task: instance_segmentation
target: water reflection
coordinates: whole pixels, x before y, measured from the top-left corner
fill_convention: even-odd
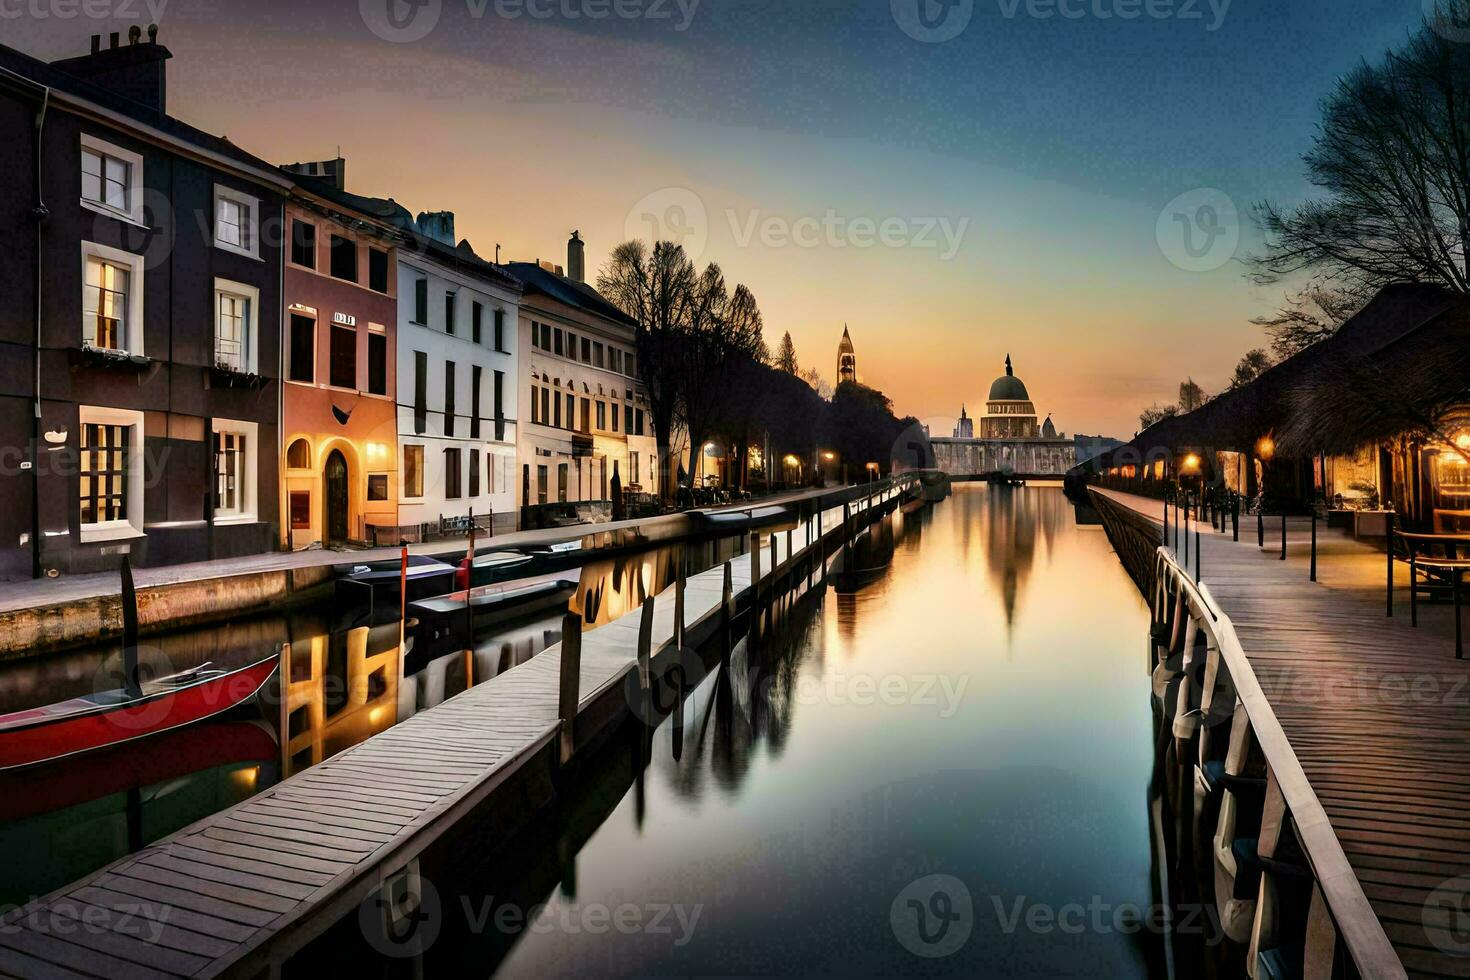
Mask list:
[[[909,972],[1018,976],[1147,976],[1161,971],[1159,938],[1143,924],[1153,899],[1146,799],[1152,767],[1147,678],[1139,668],[1137,646],[1148,613],[1100,534],[1075,527],[1059,490],[972,487],[925,514],[893,518],[894,567],[851,597],[820,588],[760,645],[740,644],[691,694],[685,710],[650,734],[635,726],[582,768],[582,785],[565,790],[556,810],[501,848],[460,851],[431,873],[443,907],[488,912],[546,907],[535,928],[478,926],[451,913],[424,963],[425,974],[496,971],[503,975]],[[919,959],[900,940],[903,890],[926,875],[952,875],[969,894],[972,935],[943,960]],[[600,917],[631,906],[679,910],[696,919],[691,932],[588,927]],[[1104,909],[1102,925],[1062,929],[1043,916],[1078,907]],[[488,826],[465,829],[479,841],[495,838]]]

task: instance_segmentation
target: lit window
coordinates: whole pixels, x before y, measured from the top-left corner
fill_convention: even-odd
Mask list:
[[[243,284],[217,279],[215,285],[216,319],[215,342],[215,363],[220,369],[253,374],[256,368],[254,319],[259,290]]]
[[[255,519],[256,456],[258,427],[256,423],[214,419],[213,426],[215,444],[214,473],[215,486],[214,513],[216,523],[248,522]]]
[[[82,242],[84,273],[82,304],[83,316],[82,338],[84,345],[100,349],[123,351],[133,354],[142,354],[142,302],[143,256],[88,242]]]
[[[143,417],[141,412],[81,406],[79,410],[79,469],[78,496],[80,540],[84,542],[136,536],[143,526],[143,493],[142,468],[136,463],[143,437]]]
[[[258,256],[258,237],[255,232],[255,224],[259,204],[258,199],[220,185],[215,185],[214,191],[215,209],[215,245],[220,248],[254,258]]]
[[[141,183],[142,167],[142,156],[101,140],[83,134],[81,138],[81,201],[84,206],[139,224],[143,222]]]
[[[311,457],[309,443],[303,438],[298,438],[289,445],[287,452],[287,467],[291,469],[311,469]]]
[[[423,494],[423,475],[424,447],[420,445],[404,445],[403,450],[403,498],[421,498]]]

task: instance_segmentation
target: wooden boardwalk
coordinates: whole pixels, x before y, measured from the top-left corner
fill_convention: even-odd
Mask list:
[[[119,979],[271,974],[283,960],[342,915],[348,914],[528,763],[554,750],[560,727],[558,703],[561,650],[559,643],[528,661],[323,762],[0,919],[0,975],[31,978],[109,977]],[[623,693],[615,690],[635,668],[640,610],[582,635],[578,711]],[[686,623],[691,631],[721,615],[723,565],[686,581]],[[673,590],[665,590],[655,604],[652,639],[655,653],[675,635]],[[751,563],[748,556],[732,562],[732,586],[737,602],[750,595]],[[813,549],[826,546],[841,525],[841,507],[827,510]],[[774,573],[770,543],[761,548],[762,583]],[[783,569],[792,559],[783,534],[778,552]],[[805,531],[794,536],[802,561]]]
[[[1420,628],[1410,628],[1406,596],[1396,600],[1396,617],[1387,618],[1384,599],[1385,553],[1319,526],[1319,583],[1309,581],[1310,526],[1302,519],[1288,529],[1288,561],[1280,560],[1280,519],[1267,523],[1266,548],[1258,548],[1254,518],[1241,526],[1241,542],[1202,528],[1203,586],[1230,620],[1263,690],[1372,907],[1409,976],[1470,977],[1470,939],[1464,911],[1470,904],[1470,661],[1456,661],[1450,621],[1442,608],[1421,611]],[[1100,489],[1099,493],[1159,523],[1163,506],[1156,500]],[[1190,570],[1199,556],[1191,539]]]

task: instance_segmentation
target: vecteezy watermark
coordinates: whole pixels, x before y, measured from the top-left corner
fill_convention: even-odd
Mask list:
[[[1192,272],[1208,272],[1221,268],[1234,258],[1240,243],[1240,216],[1232,198],[1216,188],[1199,188],[1182,194],[1170,201],[1160,213],[1156,223],[1156,239],[1163,256],[1180,269]]]
[[[1446,39],[1456,43],[1470,42],[1470,0],[1423,0],[1423,9],[1425,20],[1435,32]]]
[[[1008,21],[1023,17],[1035,20],[1066,20],[1129,21],[1141,19],[1201,22],[1206,32],[1215,32],[1222,27],[1233,0],[994,0],[999,14]],[[956,38],[967,29],[975,13],[975,0],[890,0],[891,15],[902,31],[919,42],[942,43]],[[1425,0],[1427,6],[1436,0]]]
[[[100,936],[106,938],[121,934],[145,943],[154,944],[160,941],[173,910],[170,906],[140,901],[122,902],[107,908],[79,903],[72,906],[72,915],[58,915],[51,906],[40,904],[17,916],[15,912],[24,906],[0,904],[0,935],[15,935],[23,931],[35,935],[48,935],[63,939],[84,935]]]
[[[892,707],[908,706],[937,708],[938,718],[949,719],[958,712],[970,679],[968,675],[961,675],[957,679],[946,675],[926,674],[890,674],[879,676],[863,673],[850,674],[839,670],[832,670],[820,676],[804,675],[797,678],[794,689],[794,702],[801,704],[849,705],[863,707],[879,704]]]
[[[630,208],[626,215],[624,232],[626,240],[667,241],[682,247],[691,261],[697,261],[703,254],[708,244],[709,230],[708,213],[702,199],[690,189],[679,187],[666,187],[645,195]]]
[[[676,33],[689,31],[702,0],[463,0],[470,20],[478,22],[487,16],[510,21],[525,19],[541,21],[599,21],[608,19],[668,22]],[[438,26],[444,11],[443,0],[359,0],[359,13],[364,23],[376,37],[394,43],[410,43],[424,39]]]
[[[1106,901],[1100,896],[1093,896],[1086,902],[1072,902],[1059,905],[1032,901],[1025,895],[1006,899],[998,895],[990,895],[990,904],[1001,932],[1009,936],[1023,930],[1034,935],[1137,934],[1145,932],[1196,937],[1207,946],[1216,946],[1227,938],[1211,905],[1194,903],[1176,905],[1121,903]]]
[[[947,217],[845,216],[830,208],[819,216],[807,215],[791,219],[754,209],[743,215],[729,208],[726,215],[732,237],[738,247],[745,248],[756,242],[767,248],[799,248],[866,249],[875,248],[937,250],[940,261],[950,261],[957,255],[970,224],[968,216],[953,220]]]
[[[974,925],[974,911],[971,893],[963,881],[951,875],[933,874],[914,881],[902,889],[894,899],[890,908],[890,926],[897,941],[907,950],[917,956],[934,959],[949,956],[959,951],[969,939]]]
[[[1454,956],[1470,956],[1470,876],[1460,876],[1441,883],[1426,899],[1420,916],[1426,937],[1437,949]]]
[[[130,20],[155,24],[160,23],[170,0],[0,0],[0,19],[11,20],[25,18],[43,20],[49,19],[71,20],[79,17],[90,20]]]
[[[974,0],[890,0],[891,13],[895,21],[905,34],[918,41],[926,43],[940,43],[951,40],[963,33],[968,26],[974,13]]]

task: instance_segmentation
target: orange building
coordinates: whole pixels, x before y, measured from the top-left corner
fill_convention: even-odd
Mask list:
[[[282,521],[284,544],[290,549],[371,541],[373,526],[396,526],[399,491],[395,410],[396,261],[399,220],[408,216],[396,203],[349,194],[343,188],[344,162],[340,160],[288,166],[298,183],[285,208],[282,434]]]

